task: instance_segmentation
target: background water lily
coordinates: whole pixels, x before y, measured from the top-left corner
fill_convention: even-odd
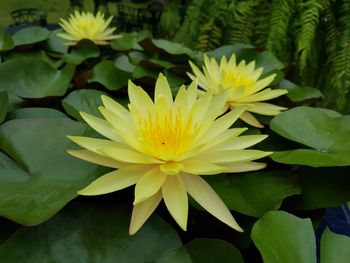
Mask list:
[[[76,45],[80,40],[84,39],[88,39],[92,41],[98,45],[107,45],[109,40],[117,39],[120,36],[112,34],[117,29],[114,27],[110,28],[108,27],[114,17],[110,16],[106,21],[103,13],[99,12],[95,16],[89,12],[81,12],[75,11],[73,15],[72,13],[67,20],[61,18],[59,25],[67,32],[56,34],[60,37],[70,41],[65,44],[68,45]]]
[[[198,85],[205,90],[217,94],[223,90],[228,89],[230,92],[227,102],[231,109],[244,105],[249,106],[245,112],[239,117],[244,121],[249,124],[256,127],[263,127],[255,117],[250,112],[264,115],[273,116],[277,115],[286,108],[267,103],[261,101],[269,100],[278,97],[287,93],[287,91],[283,89],[275,89],[265,88],[275,79],[275,73],[269,76],[259,80],[263,71],[262,67],[255,69],[255,60],[247,64],[243,59],[237,66],[235,54],[232,54],[231,58],[228,61],[224,55],[221,60],[219,65],[214,58],[209,58],[204,54],[204,61],[203,72],[195,65],[191,61],[190,64],[194,74],[187,73],[192,80],[198,78]]]
[[[130,234],[134,234],[143,224],[163,199],[169,212],[181,228],[186,230],[188,213],[187,192],[205,209],[220,220],[238,231],[242,231],[223,202],[209,185],[199,175],[210,175],[225,172],[237,172],[264,169],[265,164],[252,162],[253,160],[264,157],[271,153],[257,150],[243,150],[267,138],[265,135],[255,135],[239,136],[247,128],[229,128],[238,119],[247,107],[238,107],[220,117],[229,93],[225,91],[213,96],[209,93],[197,99],[197,85],[194,81],[187,89],[182,85],[174,101],[168,82],[161,73],[156,82],[154,102],[143,89],[129,81],[128,91],[130,100],[129,111],[109,97],[102,96],[103,105],[99,109],[106,120],[84,113],[80,114],[88,124],[107,139],[102,139],[74,136],[68,137],[86,150],[70,150],[69,153],[84,160],[119,169],[102,176],[80,191],[80,195],[98,195],[113,192],[135,184],[135,197],[130,229]]]

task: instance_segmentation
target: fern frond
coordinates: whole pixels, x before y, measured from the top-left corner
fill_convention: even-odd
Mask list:
[[[295,4],[295,0],[274,0],[271,5],[270,28],[265,48],[270,51],[278,57],[280,58],[284,56],[281,54],[289,51],[286,50],[288,39],[288,31],[290,23],[291,18],[294,11]]]
[[[209,22],[204,25],[201,29],[201,31],[197,40],[197,44],[196,49],[203,52],[209,51],[214,49],[219,46],[220,46],[222,39],[222,31],[219,26],[216,25],[214,19],[211,19]]]
[[[332,66],[331,83],[333,89],[327,92],[325,96],[329,95],[330,97],[327,104],[333,107],[337,110],[344,113],[350,113],[350,103],[349,105],[350,98],[350,26],[350,0],[342,0],[339,6],[339,19],[338,21],[340,34],[337,49]],[[335,105],[332,104],[335,102]]]
[[[228,9],[232,12],[230,17],[228,20],[230,24],[227,24],[227,31],[225,32],[227,36],[227,44],[244,43],[250,44],[251,42],[254,31],[254,18],[256,14],[257,9],[256,8],[259,4],[261,0],[247,0],[245,1],[241,1],[237,3],[233,3],[229,5]]]
[[[271,5],[267,0],[263,0],[262,2],[261,0],[258,6],[257,4],[255,16],[253,17],[254,29],[254,33],[252,39],[252,44],[255,46],[260,47],[264,47],[266,44],[268,33],[270,29],[270,15]]]
[[[299,69],[302,74],[304,69],[307,64],[307,60],[313,47],[317,27],[319,23],[320,14],[324,8],[322,4],[322,0],[309,0],[299,4],[301,10],[299,23],[300,29],[297,35],[297,52],[299,55]]]

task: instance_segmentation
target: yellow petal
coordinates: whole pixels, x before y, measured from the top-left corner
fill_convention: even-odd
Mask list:
[[[147,172],[137,183],[135,187],[135,196],[134,205],[135,205],[144,201],[152,196],[157,193],[162,186],[167,177],[167,175],[160,171],[158,167],[154,167],[154,168]]]
[[[273,153],[271,152],[265,152],[257,150],[225,150],[221,151],[216,151],[208,152],[197,156],[195,157],[204,161],[209,161],[214,163],[221,164],[232,163],[247,162],[265,157]]]
[[[266,89],[262,91],[249,96],[245,97],[241,99],[237,100],[237,102],[242,102],[240,103],[247,102],[253,102],[269,100],[280,96],[285,94],[289,92],[288,91],[283,89],[277,89],[273,90],[269,89]]]
[[[135,85],[131,80],[129,80],[128,85],[128,92],[130,103],[136,106],[137,107],[139,107],[141,112],[145,112],[146,115],[154,106],[153,102],[146,92],[140,87]]]
[[[198,160],[186,160],[181,162],[181,164],[185,167],[181,170],[187,173],[201,175],[209,175],[222,173],[228,170],[227,169],[226,167],[220,166],[210,162]]]
[[[240,117],[241,120],[250,125],[254,127],[261,128],[265,127],[250,113],[246,111],[246,112],[243,113]]]
[[[90,151],[97,153],[97,149],[107,147],[114,147],[131,148],[124,144],[108,140],[102,139],[93,138],[80,136],[67,136],[70,140],[74,142],[80,146]]]
[[[125,121],[129,123],[131,119],[129,111],[117,102],[107,96],[103,95],[102,94],[101,98],[105,108],[111,111],[115,114],[116,114]]]
[[[96,131],[102,135],[114,141],[119,142],[121,141],[121,138],[113,132],[112,126],[106,121],[102,119],[86,113],[82,112],[80,112],[80,114],[82,117],[89,125],[91,127]]]
[[[267,103],[259,102],[261,103],[254,103],[253,106],[248,110],[251,112],[257,113],[262,115],[273,116],[277,115],[282,112],[280,111],[286,110],[286,108],[271,104]]]
[[[243,232],[241,228],[237,223],[231,214],[229,210],[220,198],[210,186],[210,185],[199,176],[195,175],[182,174],[181,176],[184,182],[187,191],[198,203],[200,205],[211,214],[232,228],[238,231]]]
[[[208,130],[199,140],[196,144],[205,144],[211,141],[212,139],[221,134],[231,126],[241,115],[247,108],[248,107],[241,107],[235,108],[235,109],[224,115],[216,120],[215,121]]]
[[[136,233],[151,215],[154,211],[162,199],[162,195],[160,190],[159,192],[145,201],[134,206],[132,213],[130,226],[129,229],[129,234],[132,235]]]
[[[168,82],[166,78],[160,72],[159,76],[156,81],[155,87],[155,91],[154,98],[155,104],[157,104],[160,97],[163,97],[169,106],[170,105],[173,103],[173,99],[170,87]]]
[[[183,170],[184,166],[184,165],[180,163],[171,162],[167,162],[165,163],[160,165],[160,170],[164,173],[170,175],[175,175],[179,173]]]
[[[162,163],[162,161],[160,161],[152,157],[136,151],[130,149],[126,149],[113,147],[108,147],[104,148],[101,148],[97,151],[115,160],[122,162],[140,164],[151,164]]]
[[[250,162],[246,162],[248,163],[240,163],[231,165],[227,167],[229,173],[237,173],[242,172],[253,171],[262,169],[266,167],[266,164],[264,163]]]
[[[256,83],[253,87],[248,90],[248,93],[251,94],[255,93],[265,88],[266,87],[275,79],[276,75],[277,74],[273,74],[269,76],[256,82]]]
[[[136,184],[139,179],[144,175],[144,170],[138,170],[138,167],[126,167],[106,174],[100,177],[94,181],[89,185],[83,189],[78,192],[78,194],[83,195],[100,195],[109,193],[117,191],[123,189],[132,185]]]
[[[235,138],[231,141],[221,145],[215,148],[215,150],[239,150],[247,148],[256,144],[260,142],[268,137],[268,135],[247,135],[245,136],[240,136]]]
[[[108,167],[115,168],[120,168],[126,165],[122,163],[112,159],[93,152],[86,150],[67,150],[67,154],[68,153],[73,156],[86,161],[96,164]]]
[[[168,176],[165,182],[162,187],[162,193],[164,201],[168,210],[177,223],[182,229],[186,231],[187,227],[188,209],[188,199],[186,189],[183,181],[179,175],[171,175],[173,176]]]

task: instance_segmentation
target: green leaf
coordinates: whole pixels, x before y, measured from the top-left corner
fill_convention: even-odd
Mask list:
[[[178,43],[173,42],[163,39],[155,39],[147,38],[138,43],[143,47],[143,49],[146,51],[152,54],[156,54],[157,53],[162,57],[170,59],[184,60],[188,58],[194,58],[196,57],[196,53],[190,49]]]
[[[114,65],[119,69],[126,72],[132,73],[134,71],[135,67],[131,62],[130,64],[129,57],[125,55],[122,55],[115,60]]]
[[[274,161],[287,164],[295,164],[306,165],[314,167],[333,166],[345,166],[350,165],[350,140],[348,140],[350,129],[350,116],[341,116],[336,112],[320,108],[302,107],[297,107],[280,114],[273,119],[270,124],[271,128],[280,135],[288,139],[305,145],[305,148],[300,149],[276,152],[271,156]]]
[[[82,89],[80,90],[74,91],[67,96],[67,97],[62,100],[62,105],[66,112],[71,116],[79,121],[83,121],[82,117],[81,117],[79,112],[82,111],[93,115],[102,117],[99,110],[98,111],[98,106],[102,105],[101,95],[106,95],[106,93],[98,90],[86,89]]]
[[[57,36],[57,32],[58,33],[63,31],[60,29],[56,30],[54,30],[45,44],[45,49],[52,52],[59,53],[67,53],[69,47],[63,44],[67,42],[65,39],[64,39]]]
[[[255,224],[252,230],[251,236],[255,244],[262,256],[264,262],[303,263],[316,263],[316,242],[313,227],[310,219],[302,219],[282,211],[272,211],[265,214],[263,218],[259,219]]]
[[[227,263],[243,263],[243,260],[238,249],[231,244],[226,242],[222,240],[201,238],[203,239],[196,239],[190,242],[184,246],[180,248],[167,251],[161,255],[161,257],[156,260],[155,263],[179,263],[177,262],[186,263],[210,263],[214,262]]]
[[[128,232],[130,217],[130,209],[124,207],[115,203],[111,205],[104,202],[95,204],[80,204],[75,203],[67,207],[55,217],[41,225],[34,227],[22,227],[3,244],[0,247],[0,261],[8,263],[44,263],[51,262],[74,263],[89,262],[112,263],[130,263],[153,262],[159,254],[167,250],[181,246],[181,242],[175,231],[162,220],[158,217],[154,216],[150,218],[135,236],[129,236]]]
[[[300,188],[297,182],[297,177],[284,171],[267,171],[265,172],[253,172],[240,174],[220,175],[205,178],[208,183],[210,184],[223,200],[230,209],[250,216],[261,217],[265,212],[279,209],[284,198],[300,193]]]
[[[141,46],[137,43],[140,41],[145,38],[150,36],[150,33],[146,31],[141,31],[141,32],[125,34],[121,37],[111,42],[111,47],[115,50],[119,51],[136,50],[143,50]]]
[[[18,119],[37,118],[59,118],[66,117],[66,115],[60,111],[54,109],[48,108],[42,108],[35,107],[31,108],[21,108],[14,111],[9,114],[9,119]]]
[[[3,89],[20,97],[25,98],[41,98],[49,96],[60,96],[64,95],[69,86],[71,80],[75,71],[75,67],[72,65],[67,65],[61,70],[56,70],[48,64],[38,59],[22,58],[18,58],[7,61],[0,65],[0,79],[2,80],[0,83],[0,89]]]
[[[349,189],[350,181],[349,170],[347,167],[327,168],[319,168],[317,169],[308,167],[297,172],[299,177],[299,181],[301,189],[301,194],[292,198],[287,206],[296,209],[317,209],[331,207],[336,207],[350,200],[350,193]]]
[[[323,95],[320,90],[315,88],[309,87],[301,87],[285,79],[284,79],[279,83],[279,88],[288,90],[287,96],[291,101],[296,102],[300,102],[306,100],[323,98]]]
[[[320,251],[321,258],[321,262],[323,263],[348,262],[350,258],[350,237],[348,236],[334,233],[327,227],[324,231],[322,236],[321,243],[321,253]]]
[[[88,40],[81,40],[77,45],[72,48],[71,52],[66,54],[63,59],[64,59],[66,63],[77,65],[78,65],[87,59],[91,58],[95,58],[99,56],[100,55],[99,48],[92,42]]]
[[[8,108],[9,102],[9,98],[7,92],[3,90],[0,90],[0,122],[1,124],[4,120],[6,116]]]
[[[19,119],[6,122],[0,128],[0,147],[7,155],[0,153],[0,215],[24,225],[35,225],[44,222],[57,212],[67,203],[77,196],[77,192],[102,174],[105,170],[89,163],[82,161],[67,154],[65,150],[73,148],[73,144],[67,139],[66,135],[86,135],[88,130],[87,125],[65,118],[39,118],[37,119]]]
[[[127,85],[129,79],[131,74],[127,72],[121,70],[115,66],[113,62],[108,60],[104,60],[95,66],[92,71],[92,75],[90,79],[89,78],[89,82],[97,82],[103,85],[108,89],[114,91],[112,90],[117,90]]]
[[[13,35],[13,39],[15,46],[26,45],[33,44],[39,42],[44,41],[48,39],[50,35],[50,30],[49,32],[46,28],[34,26],[35,27],[29,27],[22,29],[18,31]]]
[[[6,51],[10,50],[14,48],[14,45],[13,40],[11,36],[5,29],[1,27],[0,30],[0,52],[2,51]]]

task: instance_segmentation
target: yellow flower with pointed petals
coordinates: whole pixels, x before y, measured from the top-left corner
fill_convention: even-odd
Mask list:
[[[245,105],[249,106],[245,112],[240,117],[243,121],[253,126],[261,128],[264,126],[258,122],[258,121],[250,112],[264,115],[273,116],[277,115],[286,108],[263,102],[280,96],[286,94],[288,90],[280,89],[275,89],[265,88],[275,79],[276,73],[259,80],[260,77],[263,71],[262,67],[255,69],[255,61],[253,61],[248,64],[243,60],[237,65],[235,55],[233,54],[228,62],[225,56],[221,57],[220,66],[214,58],[209,59],[205,54],[204,61],[203,72],[195,65],[190,61],[190,65],[194,74],[187,73],[192,80],[198,78],[198,85],[206,91],[211,91],[214,95],[226,89],[230,90],[230,94],[227,102],[229,107],[233,109],[240,106]]]
[[[160,74],[156,82],[155,89],[154,102],[143,89],[129,81],[128,90],[130,102],[127,109],[108,97],[102,96],[103,105],[99,109],[105,120],[85,113],[80,114],[92,128],[106,138],[102,139],[74,136],[68,137],[85,150],[69,150],[70,154],[78,158],[94,163],[118,169],[102,176],[80,191],[79,195],[100,195],[116,191],[136,184],[134,204],[129,232],[133,234],[140,228],[162,200],[172,216],[181,228],[186,230],[188,213],[188,193],[207,211],[234,229],[242,231],[223,202],[209,185],[198,175],[210,175],[225,172],[238,172],[256,170],[264,168],[265,164],[251,161],[267,156],[271,153],[257,150],[245,149],[265,139],[266,135],[255,135],[239,136],[247,128],[230,128],[244,111],[245,107],[238,108],[222,116],[222,111],[228,96],[228,92],[221,92],[216,97],[209,93],[197,99],[197,85],[194,81],[187,89],[183,85],[179,90],[174,100],[168,83],[165,77]]]
[[[75,11],[73,15],[72,13],[67,20],[61,18],[59,24],[65,31],[65,33],[58,33],[57,35],[62,38],[71,41],[65,44],[68,45],[76,45],[80,40],[85,39],[91,40],[93,42],[98,45],[105,45],[109,44],[108,40],[112,40],[121,36],[112,34],[117,29],[114,27],[109,29],[108,27],[114,17],[110,16],[106,21],[104,18],[104,14],[99,11],[95,17],[92,13],[86,12],[79,13],[78,11]]]

